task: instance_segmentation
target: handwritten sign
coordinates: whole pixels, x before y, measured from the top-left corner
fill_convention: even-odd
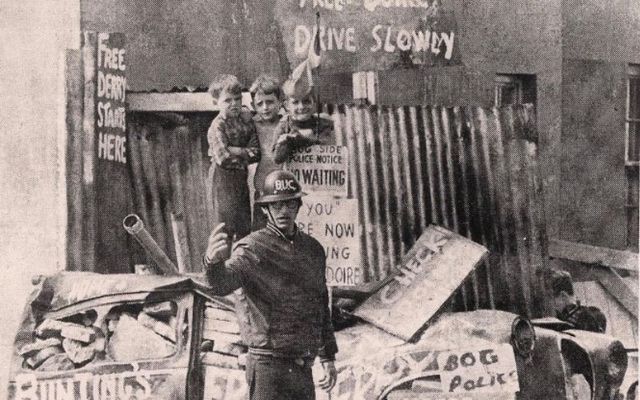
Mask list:
[[[439,354],[439,363],[442,367],[441,377],[442,391],[446,393],[463,393],[467,394],[485,392],[507,392],[514,393],[519,391],[517,369],[512,346],[507,344],[482,347],[476,349],[458,350]]]
[[[338,380],[331,399],[343,400],[393,398],[398,399],[428,398],[433,399],[502,399],[503,394],[511,395],[510,400],[519,389],[515,358],[511,346],[503,343],[487,344],[487,346],[445,350],[432,350],[427,342],[420,345],[405,345],[397,347],[378,347],[375,351],[364,354],[360,357],[349,359],[337,364]],[[401,390],[395,396],[393,387],[401,383],[405,383],[410,379],[417,379],[411,386],[423,390],[418,397],[412,397],[413,392]],[[437,376],[441,379],[436,380],[420,378]],[[401,394],[408,397],[396,397]],[[384,398],[384,393],[390,393]]]
[[[298,215],[297,223],[299,228],[319,241],[324,247],[327,259],[326,279],[329,286],[352,286],[362,283],[363,275],[360,254],[360,240],[358,220],[358,204],[356,199],[337,198],[315,194],[311,194],[306,197]]]
[[[373,70],[393,67],[402,59],[404,63],[427,65],[447,65],[459,63],[460,55],[453,6],[451,0],[278,0],[276,4],[276,17],[282,29],[283,37],[292,39],[285,42],[292,63],[298,62],[305,57],[314,37],[318,34],[321,48],[326,54],[322,64],[332,69],[353,71],[356,67],[360,70]],[[319,28],[315,26],[315,12],[321,12],[321,19]]]
[[[98,159],[119,163],[126,164],[127,160],[126,147],[126,110],[125,106],[126,92],[124,34],[98,33],[97,38],[96,111],[96,123]]]
[[[452,295],[468,275],[482,260],[487,253],[487,249],[480,245],[441,227],[429,226],[403,259],[403,263],[394,278],[355,310],[356,315],[388,332],[408,341],[418,332]]]
[[[35,374],[22,374],[16,375],[15,384],[10,387],[9,398],[34,400],[55,399],[69,399],[73,398],[88,399],[116,399],[135,398],[140,400],[158,398],[168,394],[172,384],[171,377],[176,374],[176,370],[166,369],[129,372],[120,372],[108,374],[95,374],[87,372],[72,374],[62,377],[43,379]]]
[[[338,196],[347,196],[348,172],[348,152],[345,146],[327,145],[315,145],[296,151],[292,156],[286,165],[286,169],[292,172],[301,184],[305,191],[316,193],[329,193]]]
[[[493,393],[488,394],[478,393],[457,394],[447,393],[427,393],[417,392],[411,393],[393,392],[386,396],[387,400],[515,400],[515,394],[507,392]]]
[[[133,210],[128,151],[126,128],[126,61],[125,38],[124,33],[107,33],[85,32],[83,47],[91,50],[84,52],[86,58],[83,62],[95,68],[85,69],[85,78],[93,84],[85,86],[85,114],[91,114],[92,132],[86,132],[94,137],[91,143],[93,150],[91,161],[92,168],[85,165],[94,175],[95,204],[85,205],[85,209],[91,209],[95,214],[95,220],[88,218],[86,229],[95,233],[95,242],[87,245],[95,245],[95,271],[105,273],[128,272],[132,269],[129,263],[129,239],[121,224],[122,219]]]

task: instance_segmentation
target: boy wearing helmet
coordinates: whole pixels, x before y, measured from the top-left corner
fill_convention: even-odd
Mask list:
[[[252,233],[236,243],[229,255],[229,239],[220,223],[212,232],[204,258],[204,265],[208,280],[215,294],[226,295],[238,289],[236,306],[242,338],[249,347],[246,375],[250,400],[293,399],[297,400],[316,399],[311,369],[315,357],[319,356],[324,373],[319,386],[328,392],[335,385],[337,374],[333,361],[338,350],[331,322],[325,276],[325,256],[323,247],[312,237],[298,230],[295,220],[305,194],[291,172],[278,170],[266,175],[263,189],[256,203],[266,215],[268,220],[266,227]]]

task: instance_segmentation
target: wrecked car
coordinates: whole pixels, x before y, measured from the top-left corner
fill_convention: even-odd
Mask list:
[[[8,399],[243,399],[246,391],[243,366],[246,349],[241,341],[231,301],[207,295],[207,287],[190,278],[146,275],[101,275],[90,273],[62,273],[42,280],[29,304],[15,341]],[[556,399],[579,398],[613,399],[626,371],[626,353],[620,342],[605,335],[581,331],[549,329],[549,324],[537,326],[510,313],[492,310],[443,314],[413,342],[408,342],[363,321],[335,333],[340,349],[336,363],[339,373],[338,382],[332,392],[332,399]],[[318,390],[318,399],[326,398],[326,394]]]
[[[317,399],[351,400],[548,399],[624,399],[618,392],[627,368],[627,353],[621,342],[607,335],[575,330],[555,318],[533,321],[502,311],[443,312],[446,301],[484,256],[487,249],[445,230],[430,227],[404,258],[402,268],[372,289],[354,307],[333,309],[339,351],[336,361],[338,380],[330,396],[318,388]],[[15,340],[8,393],[8,399],[158,399],[225,400],[245,399],[246,391],[244,371],[247,349],[240,337],[231,297],[211,296],[206,285],[198,277],[147,275],[105,275],[83,272],[67,272],[39,279],[29,300]],[[460,268],[431,268],[449,263]]]

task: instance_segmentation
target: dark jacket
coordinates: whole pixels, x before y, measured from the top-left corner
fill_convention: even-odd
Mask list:
[[[571,323],[576,329],[602,333],[605,333],[607,323],[605,315],[596,307],[590,306],[583,306],[578,302],[577,304],[566,307],[558,316],[559,319]]]
[[[208,280],[216,295],[226,295],[238,289],[236,306],[242,339],[250,348],[264,350],[288,357],[314,357],[318,354],[321,359],[333,360],[337,349],[330,317],[325,275],[325,253],[320,243],[305,233],[297,231],[291,241],[273,226],[269,226],[252,233],[235,244],[231,257],[225,262],[206,266]]]

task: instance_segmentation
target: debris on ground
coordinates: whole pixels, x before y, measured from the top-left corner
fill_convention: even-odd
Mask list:
[[[60,353],[50,357],[45,361],[38,367],[38,371],[63,371],[72,370],[76,368],[75,364],[69,358],[66,353]]]
[[[248,350],[247,346],[241,340],[239,327],[235,313],[216,304],[211,302],[207,302],[205,310],[203,332],[203,341],[208,344],[203,344],[202,361],[204,365],[226,368],[239,368],[240,365],[244,365],[244,357]]]
[[[86,343],[92,342],[95,337],[94,331],[90,328],[77,324],[51,319],[46,319],[43,323],[39,325],[35,332],[38,337],[46,338],[58,336],[77,340]]]
[[[97,360],[127,361],[140,359],[161,358],[174,354],[177,349],[177,304],[171,301],[143,303],[113,306],[98,322],[96,310],[90,310],[58,319],[46,317],[33,331],[33,342],[23,345],[17,352],[23,359],[23,364],[25,368],[41,371],[68,370],[81,367]]]
[[[127,314],[121,314],[117,327],[110,339],[107,346],[109,356],[115,361],[139,360],[164,358],[174,354],[177,348],[174,344],[160,336],[152,330],[146,327],[133,317]]]
[[[60,346],[50,346],[39,351],[32,356],[26,359],[25,362],[31,369],[36,369],[44,362],[49,358],[64,351]]]
[[[28,357],[37,352],[45,348],[54,346],[58,346],[62,344],[62,341],[58,338],[47,338],[49,339],[42,340],[38,339],[33,343],[28,344],[22,347],[18,352],[19,355]]]
[[[87,363],[93,359],[96,352],[94,346],[91,344],[86,344],[82,342],[73,339],[65,338],[62,343],[62,346],[66,353],[68,357],[73,363],[82,365]]]
[[[137,321],[145,327],[152,330],[157,334],[170,341],[173,343],[176,343],[176,339],[175,318],[173,320],[173,324],[164,322],[153,317],[145,312],[141,312],[138,316]]]

